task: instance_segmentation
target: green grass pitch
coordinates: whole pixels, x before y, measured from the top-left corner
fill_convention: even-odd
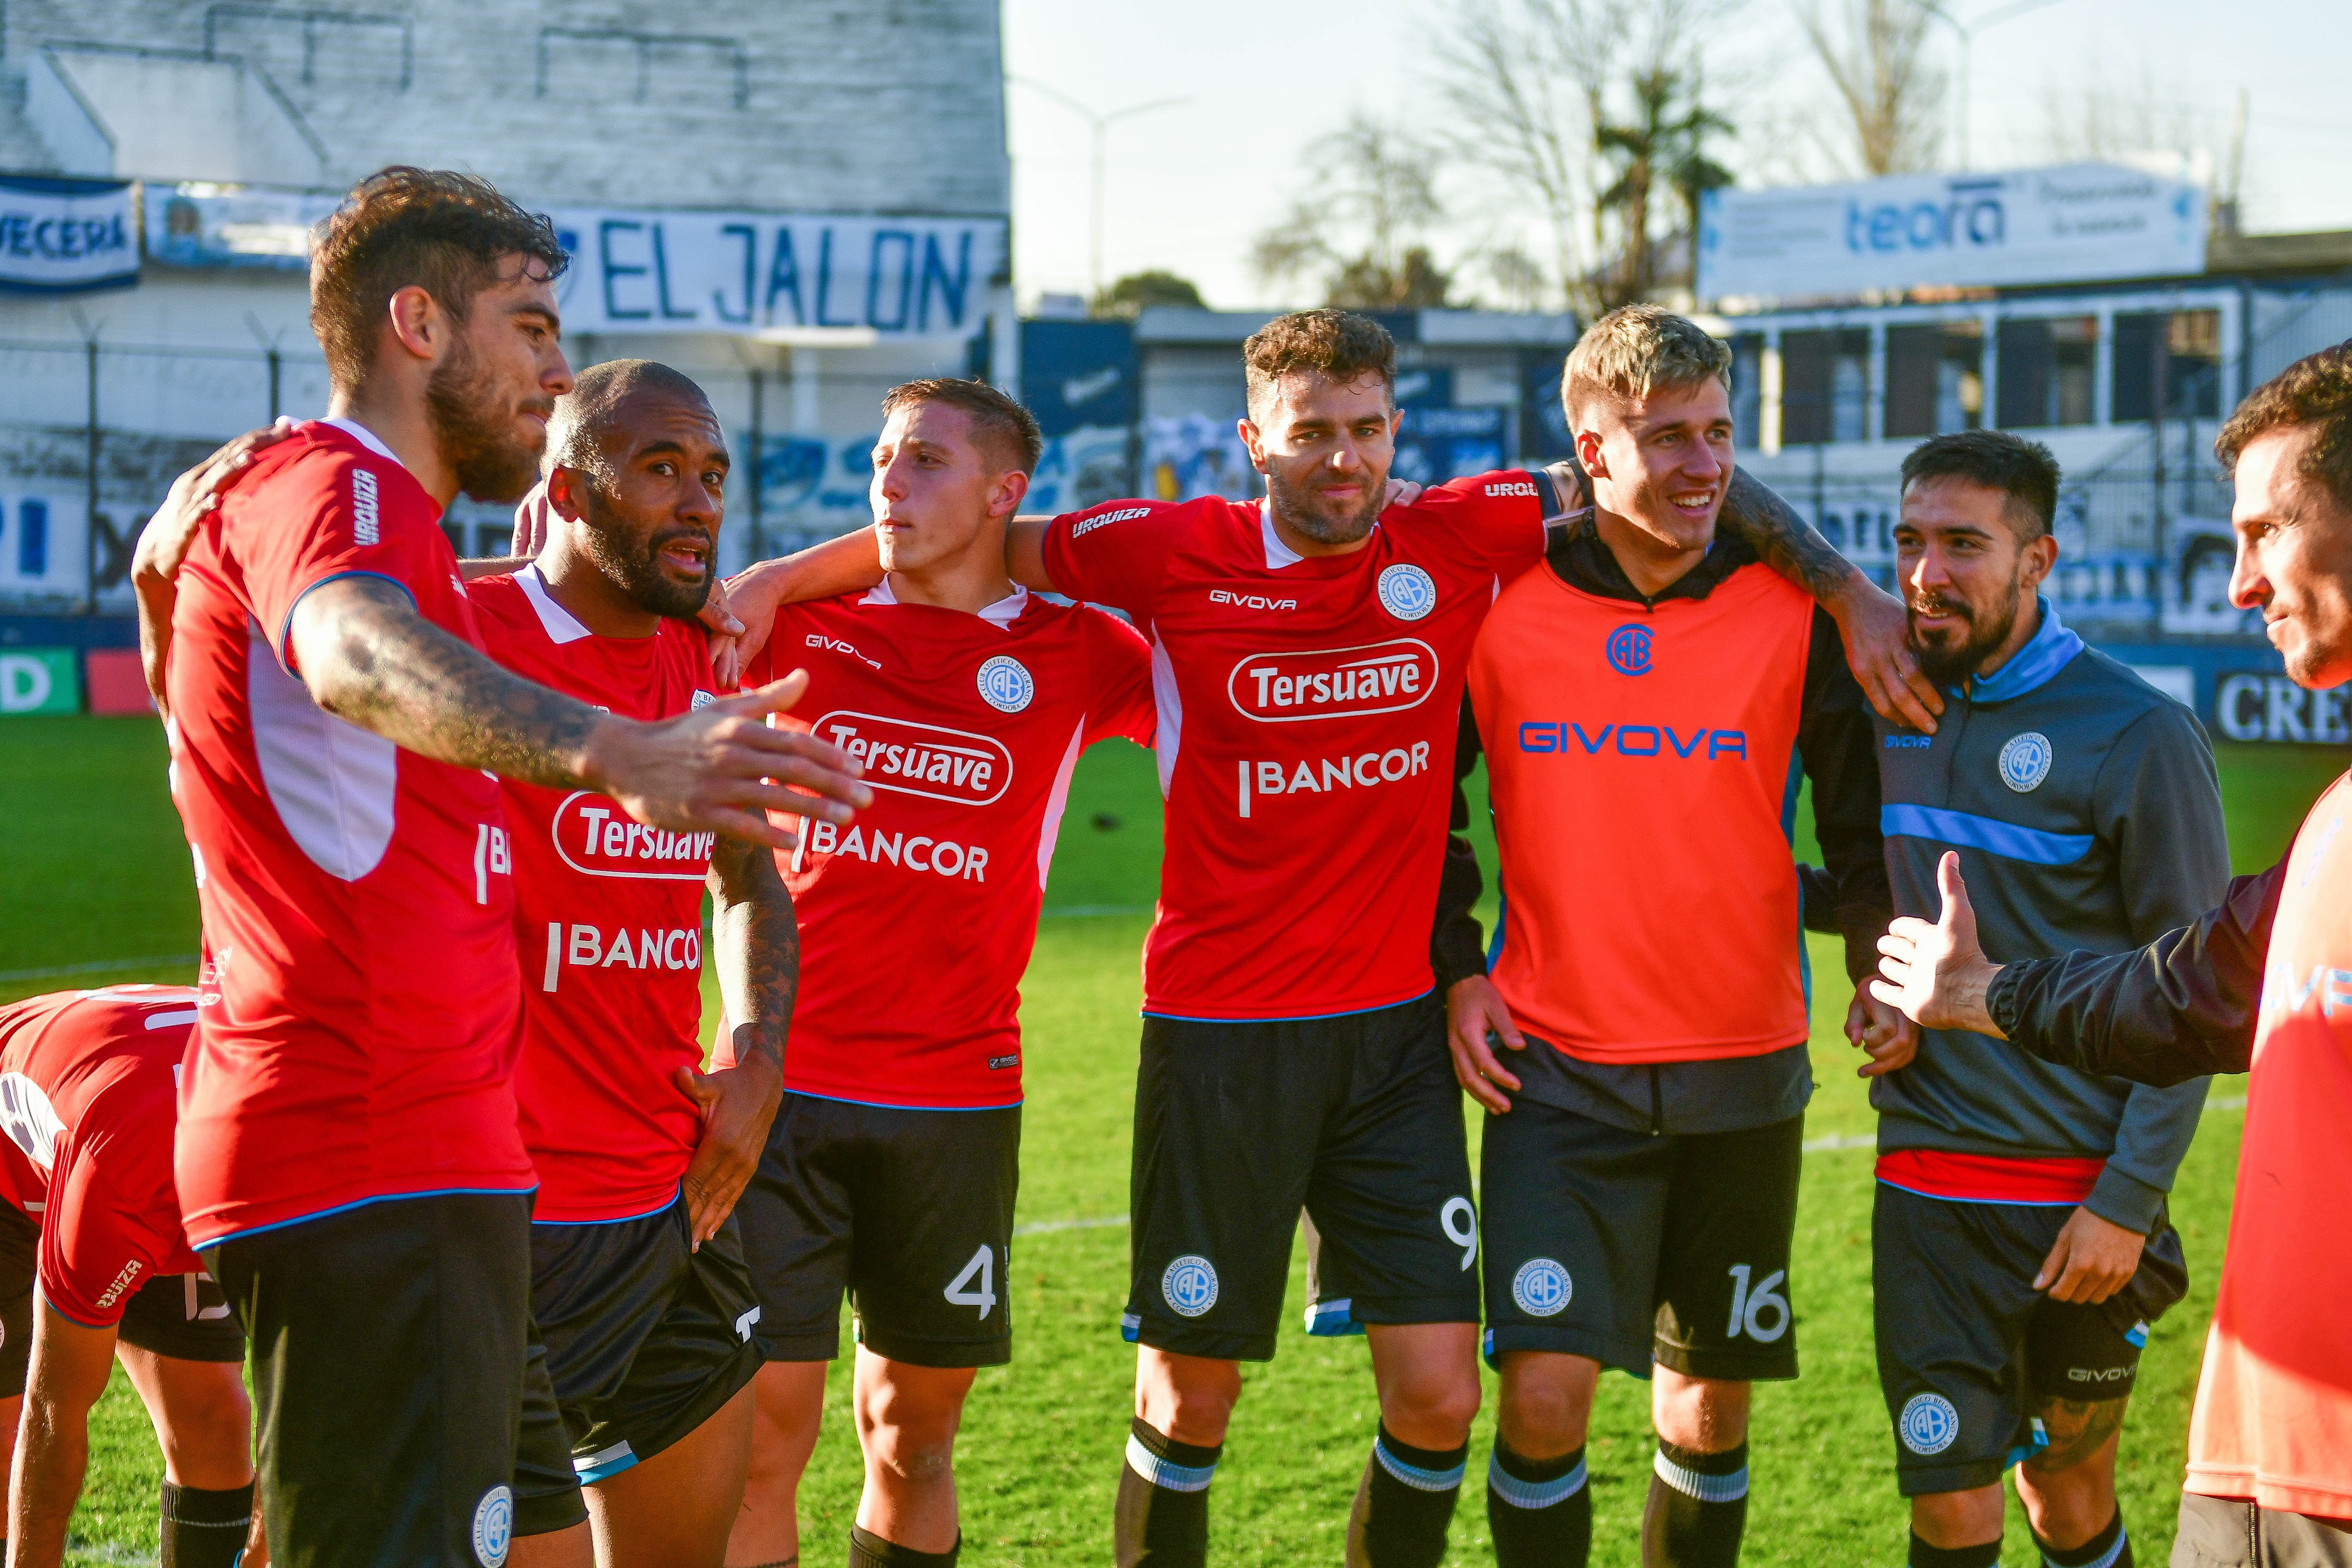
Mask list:
[[[1018,1341],[1013,1365],[981,1374],[959,1447],[968,1552],[974,1562],[1030,1565],[1101,1563],[1131,1395],[1132,1353],[1116,1331],[1124,1293],[1126,1182],[1139,994],[1137,956],[1159,864],[1159,805],[1149,757],[1121,742],[1090,753],[1078,770],[1047,905],[1108,911],[1046,920],[1024,991],[1029,1084],[1021,1224],[1010,1283]],[[1794,1283],[1805,1375],[1759,1391],[1747,1561],[1758,1564],[1898,1562],[1906,1518],[1893,1488],[1891,1439],[1873,1367],[1868,1243],[1871,1113],[1838,1028],[1847,996],[1832,943],[1814,949],[1816,1096],[1809,1114],[1807,1159]],[[185,848],[165,792],[161,730],[147,719],[0,720],[0,1000],[67,986],[191,977],[196,920]],[[1363,1342],[1315,1341],[1297,1331],[1304,1268],[1295,1268],[1285,1340],[1274,1363],[1251,1369],[1213,1501],[1213,1550],[1220,1563],[1338,1562],[1345,1513],[1376,1419]],[[2228,1215],[2243,1084],[2224,1079],[2179,1178],[2174,1205],[2197,1281],[2189,1300],[2158,1325],[2123,1447],[2121,1489],[2140,1562],[2165,1560],[2191,1395]],[[77,1563],[152,1563],[159,1459],[142,1413],[119,1373],[94,1426],[90,1485],[76,1522]],[[2226,748],[2221,760],[2239,868],[2268,865],[2343,757],[2318,750]],[[1650,1456],[1645,1388],[1630,1378],[1605,1378],[1591,1449],[1598,1564],[1632,1564]],[[807,1561],[837,1560],[855,1507],[860,1471],[842,1367],[802,1502]],[[1491,1384],[1449,1562],[1490,1563],[1477,1477],[1491,1436]],[[2032,1561],[2021,1518],[2012,1504],[2007,1561]]]

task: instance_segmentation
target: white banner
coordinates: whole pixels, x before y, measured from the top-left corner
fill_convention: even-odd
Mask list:
[[[48,293],[86,290],[134,284],[138,278],[140,258],[130,184],[7,175],[0,178],[0,289]]]
[[[843,341],[970,336],[983,324],[1006,265],[1007,224],[1003,218],[910,218],[562,208],[551,214],[572,261],[558,287],[566,333],[686,332],[843,334]]]
[[[2208,224],[2205,191],[2194,184],[2119,165],[2090,163],[1997,174],[1901,175],[1854,184],[1773,190],[1709,192],[1702,204],[1698,293],[1707,300],[1822,298],[1925,286],[2000,286],[2200,274],[2204,270]]]

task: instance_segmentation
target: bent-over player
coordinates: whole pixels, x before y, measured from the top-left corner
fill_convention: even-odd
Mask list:
[[[1482,1147],[1486,1352],[1501,1373],[1501,1406],[1486,1499],[1502,1568],[1578,1568],[1589,1554],[1592,1519],[1583,1450],[1599,1373],[1614,1366],[1648,1379],[1658,1445],[1642,1527],[1642,1562],[1668,1568],[1726,1568],[1738,1560],[1747,1506],[1749,1389],[1798,1373],[1791,1264],[1804,1110],[1812,1088],[1798,875],[1790,847],[1799,775],[1807,777],[1852,975],[1869,973],[1888,907],[1870,715],[1827,615],[1716,525],[1735,472],[1727,344],[1657,306],[1627,306],[1595,321],[1567,360],[1563,397],[1595,504],[1494,606],[1472,654],[1457,777],[1486,754],[1505,905],[1490,975],[1472,910],[1481,880],[1466,838],[1450,842],[1433,948],[1459,1080],[1488,1110]],[[1850,1022],[1885,1071],[1912,1044],[1900,1015],[1864,998]],[[1517,1053],[1505,1067],[1487,1044],[1490,1031]]]
[[[37,996],[0,1008],[0,1455],[13,1447],[5,1546],[19,1568],[58,1568],[89,1464],[89,1417],[119,1360],[149,1413],[164,1457],[160,1529],[163,1558],[180,1568],[223,1568],[263,1562],[253,1514],[250,1407],[241,1373],[246,1342],[220,1290],[186,1247],[170,1159],[178,1068],[205,994],[189,986],[126,985]]]
[[[736,1563],[789,1563],[800,1550],[794,1511],[798,1480],[814,1443],[845,1289],[856,1309],[854,1405],[866,1475],[847,1558],[854,1566],[951,1564],[961,1543],[952,1447],[975,1368],[1005,1363],[1012,1352],[1010,1257],[1023,1100],[1018,1001],[1072,772],[1086,747],[1114,735],[1150,744],[1155,721],[1147,649],[1134,631],[1099,610],[1054,605],[1007,580],[1003,536],[1040,453],[1040,433],[1026,409],[984,383],[926,379],[892,390],[873,458],[873,532],[887,575],[871,591],[782,608],[751,670],[806,662],[811,693],[794,719],[862,763],[877,801],[849,829],[813,822],[782,866],[799,912],[805,970],[774,1131],[739,1214],[763,1306],[759,1436],[746,1510],[730,1556]]]

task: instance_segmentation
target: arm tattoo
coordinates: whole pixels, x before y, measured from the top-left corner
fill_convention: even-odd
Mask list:
[[[750,1049],[764,1055],[781,1068],[788,1026],[796,997],[799,955],[796,913],[790,894],[767,847],[722,836],[715,843],[712,858],[714,957],[730,1020],[739,1028],[751,1026]]]
[[[320,708],[422,755],[536,784],[573,787],[585,782],[579,772],[587,741],[603,716],[590,706],[504,670],[472,647],[420,616],[405,592],[386,582],[351,577],[320,591],[337,593],[333,607],[312,608],[315,595],[296,613],[297,639],[310,645],[303,676]],[[332,618],[322,626],[311,619],[305,624],[322,610]]]
[[[1852,582],[1859,571],[1769,487],[1742,469],[1736,469],[1720,514],[1721,527],[1748,544],[1773,570],[1825,605]]]
[[[2036,1414],[2042,1420],[2051,1446],[2025,1461],[2032,1468],[2047,1473],[2072,1469],[2097,1452],[2120,1428],[2128,1402],[2127,1398],[2091,1401],[2045,1397],[2037,1402]]]

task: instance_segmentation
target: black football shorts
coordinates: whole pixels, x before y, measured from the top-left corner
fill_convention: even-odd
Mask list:
[[[2047,1445],[2034,1411],[2048,1402],[2125,1399],[2133,1389],[2149,1326],[2185,1294],[2188,1281],[2179,1237],[2161,1215],[2133,1279],[2100,1305],[2054,1302],[2032,1283],[2075,1205],[1965,1202],[1929,1197],[1882,1182],[1876,1184],[1873,1231],[1875,1340],[1882,1392],[1895,1429],[1898,1488],[1905,1497],[1972,1489],[1997,1483],[2004,1470]]]
[[[857,1342],[877,1355],[912,1365],[944,1368],[999,1365],[1010,1361],[1012,1336],[1009,1253],[1018,1182],[1021,1108],[941,1110],[882,1107],[787,1091],[776,1117],[761,1167],[736,1210],[761,1313],[758,1331],[766,1360],[828,1361],[839,1352],[839,1312],[845,1291],[853,1304]]]
[[[532,1314],[567,1438],[562,1465],[550,1472],[527,1455],[518,1462],[517,1492],[524,1504],[597,1482],[634,1467],[688,1436],[751,1381],[762,1358],[753,1335],[761,1312],[744,1261],[737,1224],[731,1216],[698,1250],[692,1247],[689,1211],[682,1197],[665,1210],[631,1219],[585,1224],[535,1223],[531,1228]]]
[[[245,1339],[218,1285],[206,1274],[157,1275],[131,1296],[117,1326],[120,1342],[158,1355],[195,1362],[238,1363],[245,1359]],[[29,1365],[39,1233],[38,1224],[11,1205],[0,1203],[0,1399],[24,1394]]]
[[[1122,1327],[1129,1339],[1176,1354],[1264,1362],[1274,1355],[1293,1236],[1304,1210],[1310,1258],[1307,1325],[1313,1334],[1346,1334],[1370,1325],[1477,1321],[1477,1218],[1471,1195],[1461,1097],[1445,1044],[1444,1007],[1433,994],[1395,1006],[1320,1019],[1222,1023],[1147,1016],[1143,1026],[1131,1172],[1130,1290]]]
[[[576,1491],[536,1517],[519,1517],[512,1482],[534,1368],[545,1401],[544,1361],[533,1358],[529,1311],[530,1194],[440,1194],[377,1202],[223,1241],[202,1252],[250,1339],[258,1449],[257,1496],[274,1565],[300,1568],[501,1568],[514,1535],[541,1532],[586,1518]]]
[[[1797,1376],[1795,1316],[1790,1274],[1804,1118],[1727,1132],[1655,1135],[1622,1129],[1520,1095],[1508,1112],[1486,1119],[1482,1152],[1486,1354],[1491,1363],[1516,1351],[1577,1354],[1647,1378],[1654,1363],[1689,1376],[1738,1381],[1784,1380]]]

